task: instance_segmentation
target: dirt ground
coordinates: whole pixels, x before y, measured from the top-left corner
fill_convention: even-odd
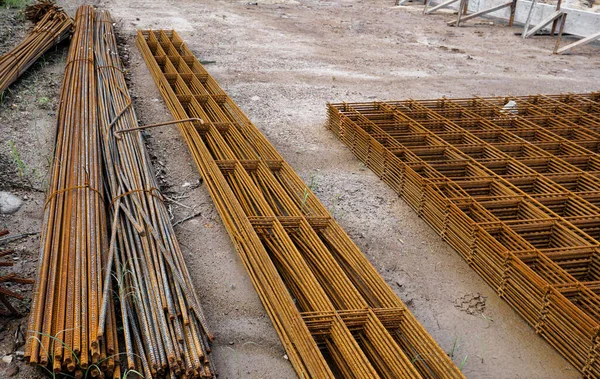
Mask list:
[[[554,40],[544,36],[523,40],[513,34],[521,29],[472,21],[461,29],[444,26],[451,14],[422,16],[421,6],[393,7],[394,1],[191,1],[107,0],[93,3],[111,10],[124,43],[120,52],[127,62],[133,103],[142,125],[171,119],[133,40],[138,28],[176,29],[217,80],[307,182],[312,181],[315,192],[414,314],[469,378],[580,378],[579,373],[498,297],[438,235],[325,128],[327,102],[398,99],[596,91],[600,82],[599,46],[585,46],[566,56],[552,56]],[[175,127],[149,130],[147,141],[164,191],[169,198],[174,222],[198,214],[175,228],[216,339],[212,352],[221,378],[291,378],[296,376],[228,236]],[[67,48],[65,43],[52,51],[18,81],[0,101],[0,190],[8,190],[27,200],[15,216],[0,215],[0,229],[9,228],[12,233],[37,232],[40,228],[48,166],[52,156],[55,115]],[[25,35],[26,26],[16,11],[1,9],[0,20],[0,54],[5,52]],[[8,245],[17,249],[14,270],[34,277],[38,243],[35,235]],[[0,319],[0,356],[15,352],[14,335],[18,325],[26,326],[26,318]],[[0,378],[16,363],[22,377],[37,377],[38,372],[15,361],[9,365],[0,362]],[[64,8],[73,15],[79,1],[62,1]],[[20,285],[11,287],[29,297],[31,287]],[[29,302],[18,303],[18,308],[26,314]]]

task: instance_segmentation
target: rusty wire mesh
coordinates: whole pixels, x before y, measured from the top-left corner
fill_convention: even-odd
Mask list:
[[[282,157],[205,70],[175,31],[139,31],[137,44],[169,108],[175,119],[200,118],[206,122],[180,122],[179,127],[235,246],[271,319],[292,364],[299,376],[304,378],[353,377],[417,378],[422,377],[454,378],[463,376],[458,369],[416,320],[328,212]]]
[[[600,217],[600,93],[562,95],[457,99],[413,100],[381,102],[328,104],[328,126],[350,149],[361,160],[389,185],[433,228],[542,336],[587,377],[600,377],[600,296],[600,263],[599,259]]]

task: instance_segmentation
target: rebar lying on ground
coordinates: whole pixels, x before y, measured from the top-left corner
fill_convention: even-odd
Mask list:
[[[20,312],[10,303],[9,298],[21,300],[25,299],[22,295],[7,288],[1,285],[5,283],[10,283],[33,284],[34,280],[23,277],[14,272],[10,272],[0,276],[0,303],[2,303],[6,309],[6,311],[0,309],[0,316],[19,316]],[[15,252],[11,248],[6,250],[0,250],[0,258],[7,257]],[[9,267],[13,266],[13,262],[9,261],[0,260],[0,267]],[[9,230],[0,230],[0,237],[9,234]],[[2,239],[0,238],[0,245],[3,243]]]
[[[414,100],[381,102],[328,104],[329,128],[349,147],[351,151],[399,194],[412,207],[531,325],[586,377],[600,377],[600,259],[600,92],[591,94],[459,99]]]
[[[91,376],[98,376],[101,364],[109,363],[106,358],[118,352],[118,346],[113,305],[111,301],[106,332],[111,336],[99,341],[97,328],[103,284],[102,269],[106,264],[107,239],[106,216],[103,192],[102,164],[97,119],[97,97],[94,70],[93,40],[94,10],[90,5],[77,9],[75,30],[69,50],[61,92],[61,102],[58,110],[55,155],[51,170],[49,189],[45,204],[36,282],[29,323],[25,357],[31,364],[50,365],[54,372],[77,370],[76,376],[84,375],[84,371],[89,369]]]
[[[158,375],[168,377],[173,374],[189,377],[213,377],[214,373],[208,359],[210,337],[200,305],[173,229],[140,131],[129,131],[139,126],[132,106],[118,52],[110,14],[99,10],[96,14],[94,47],[98,91],[99,119],[107,181],[110,194],[110,211],[117,214],[113,227],[108,259],[114,256],[115,284],[118,292],[128,369],[139,371],[149,378]],[[109,284],[105,283],[103,300],[98,331],[102,331],[107,305],[112,302],[113,295]],[[105,274],[108,281],[111,262]]]
[[[27,7],[25,11],[26,17],[36,24],[22,42],[4,55],[0,57],[0,94],[6,89],[48,50],[70,36],[73,21],[62,9],[50,2],[42,2]]]
[[[37,280],[29,324],[25,358],[32,364],[51,367],[54,372],[71,373],[76,377],[98,376],[118,378],[133,374],[148,377],[214,378],[214,369],[208,359],[210,335],[195,291],[162,199],[140,131],[116,132],[138,128],[125,80],[109,12],[96,12],[92,6],[82,6],[77,10],[74,36],[69,50],[58,115],[56,146],[49,191],[45,206]],[[106,206],[110,214],[110,240],[107,231]]]
[[[422,377],[463,378],[459,370],[419,323],[309,189],[267,140],[205,70],[175,31],[139,31],[137,44],[175,120],[197,117],[205,122],[182,122],[178,125],[227,229],[295,370],[302,378],[332,378],[336,376],[352,378],[418,378]]]

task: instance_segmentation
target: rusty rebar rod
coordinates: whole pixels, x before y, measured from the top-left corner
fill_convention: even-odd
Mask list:
[[[2,93],[15,81],[48,50],[70,36],[73,21],[62,9],[51,2],[45,1],[28,6],[25,10],[26,17],[36,24],[21,43],[0,57],[0,93]]]
[[[98,89],[99,122],[107,184],[114,221],[107,265],[98,330],[102,330],[106,318],[106,311],[113,297],[110,288],[112,275],[115,292],[119,295],[128,369],[144,373],[148,377],[171,377],[175,375],[193,378],[210,378],[215,376],[215,370],[208,358],[210,350],[208,343],[212,339],[195,290],[172,226],[140,130],[150,127],[172,124],[167,122],[139,127],[131,102],[117,48],[112,19],[108,11],[96,11],[94,48]],[[202,121],[198,117],[176,122]],[[116,269],[111,273],[112,261]]]

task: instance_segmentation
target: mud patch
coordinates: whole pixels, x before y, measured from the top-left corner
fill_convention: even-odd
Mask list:
[[[467,294],[455,300],[454,304],[456,308],[470,315],[479,315],[484,313],[486,309],[486,301],[487,297],[482,295],[478,293],[470,293],[472,294]]]

